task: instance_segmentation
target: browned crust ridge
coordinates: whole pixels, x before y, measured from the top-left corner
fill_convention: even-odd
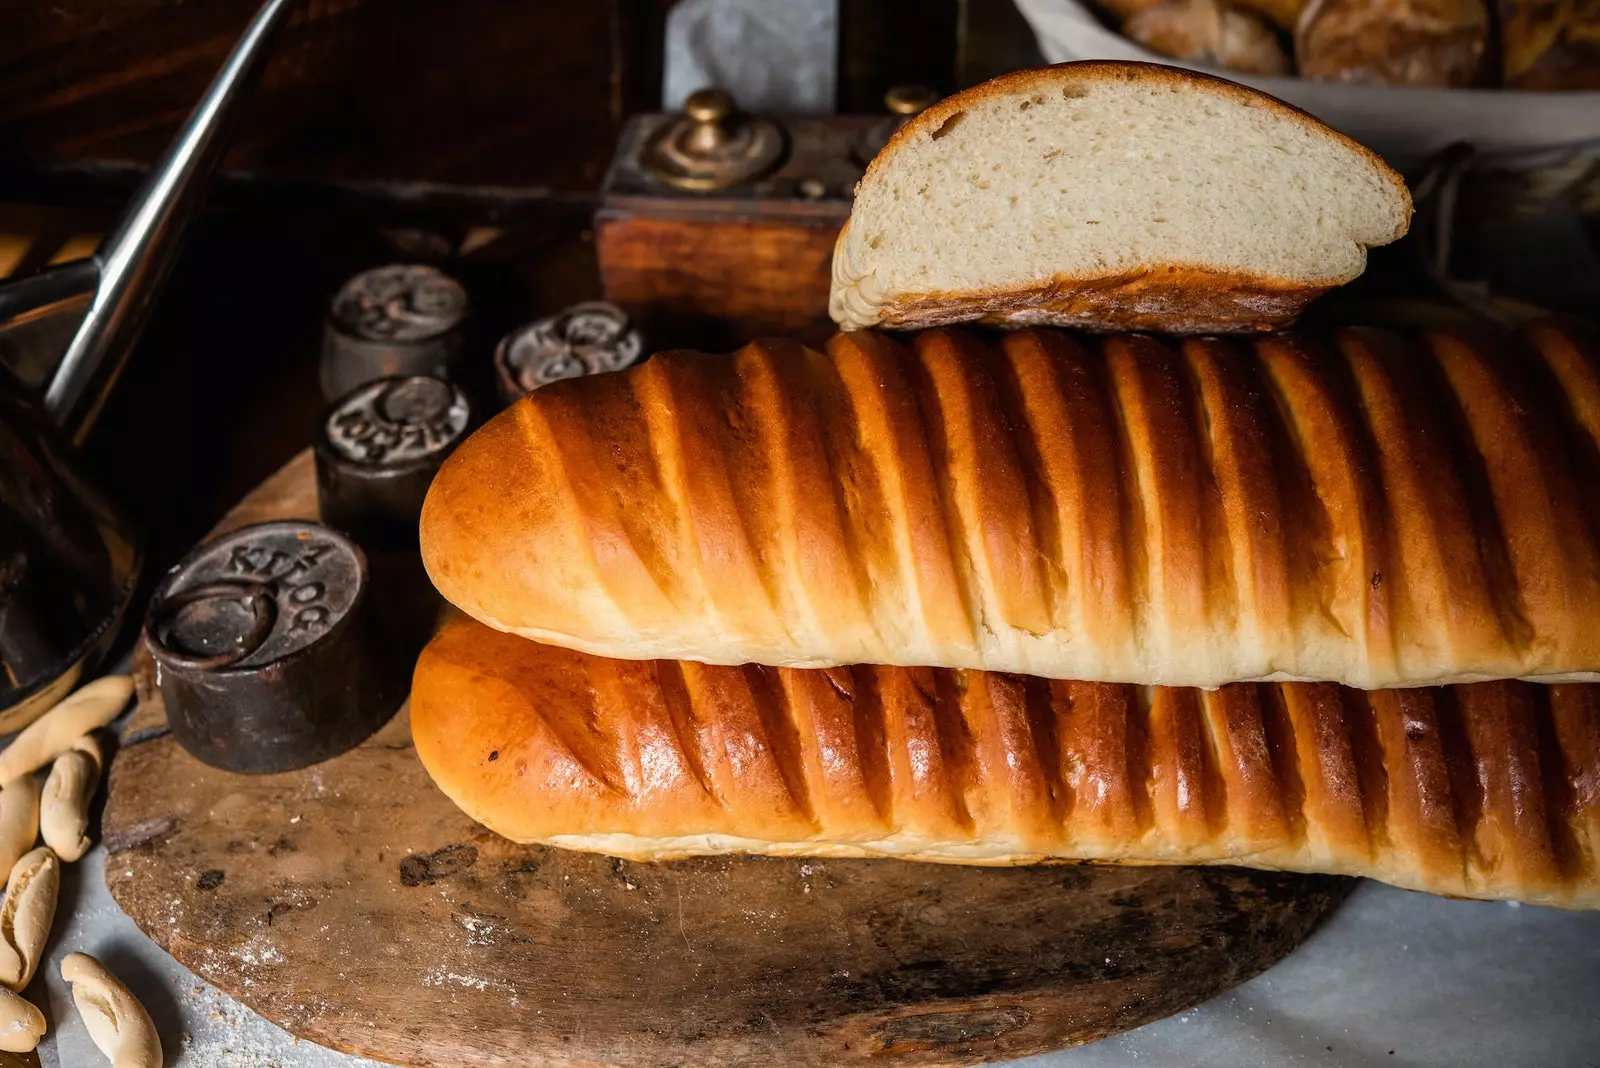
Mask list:
[[[504,836],[650,860],[714,852],[890,856],[959,863],[1014,864],[1061,858],[1136,863],[1221,863],[1296,871],[1362,875],[1430,893],[1600,908],[1600,700],[1593,685],[1542,686],[1513,682],[1369,693],[1323,684],[1242,684],[1207,691],[1052,681],[978,672],[862,667],[804,670],[611,660],[535,644],[463,619],[448,625],[423,654],[416,671],[410,718],[418,754],[441,789],[472,816]]]
[[[806,667],[862,663],[996,670],[1058,678],[1194,686],[1286,678],[1376,688],[1519,678],[1586,682],[1600,667],[1600,351],[1579,332],[1544,323],[1507,338],[1434,332],[1410,338],[1367,328],[1239,341],[1018,330],[996,338],[965,330],[927,330],[903,343],[871,331],[837,335],[822,354],[788,342],[757,342],[729,358],[666,353],[629,372],[555,384],[520,400],[458,449],[435,481],[422,517],[422,554],[436,585],[457,606],[492,626],[604,656]]]
[[[880,327],[901,330],[971,322],[993,325],[1070,327],[1095,331],[1146,331],[1180,334],[1235,333],[1269,333],[1294,321],[1308,304],[1332,286],[1310,286],[1263,276],[1198,267],[1165,266],[1090,279],[1063,276],[1039,285],[1006,290],[944,291],[900,296],[880,306]]]

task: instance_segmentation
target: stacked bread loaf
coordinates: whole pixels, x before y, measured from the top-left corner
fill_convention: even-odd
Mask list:
[[[997,334],[936,327],[908,336],[846,331],[820,351],[769,341],[725,357],[668,352],[629,372],[553,385],[522,399],[464,444],[439,474],[422,515],[422,554],[437,587],[470,617],[449,624],[419,660],[411,707],[417,751],[441,788],[474,817],[511,838],[649,859],[713,852],[895,857],[993,865],[1069,859],[1148,863],[1218,863],[1365,875],[1440,893],[1600,908],[1600,694],[1587,682],[1600,668],[1600,502],[1600,352],[1574,331],[1545,325],[1493,340],[1439,333],[1411,339],[1371,330],[1239,339],[1073,335],[1044,326]],[[1301,300],[1359,268],[1360,246],[1404,230],[1404,188],[1374,159],[1290,109],[1210,80],[1098,64],[1039,71],[960,96],[906,127],[865,176],[840,251],[838,316],[926,322],[943,305],[950,318],[1116,324],[1134,304],[1142,326],[1222,316],[1247,331],[1271,324],[1284,302],[1250,320],[1247,293]],[[1030,166],[1014,161],[954,202],[947,181],[992,154],[996,123],[1011,122],[1012,156],[1070,150],[1049,131],[1096,96],[1127,119],[1123,146],[1071,131],[1102,172],[1077,200],[1026,194]],[[1291,189],[1248,223],[1193,214],[1250,169],[1222,158],[1196,171],[1190,150],[1218,143],[1209,112],[1247,163],[1257,138]],[[951,247],[896,206],[922,189],[926,217],[970,231],[971,265],[918,260],[918,249]],[[1033,255],[998,204],[1015,196],[1028,226],[1060,236],[1058,259]],[[1305,161],[1344,167],[1351,189],[1315,192],[1319,209],[1304,214]],[[1168,101],[1177,118],[1160,150],[1130,150]],[[1118,229],[1114,248],[1079,239],[1077,211]],[[1145,185],[1114,201],[1120,159]],[[1320,240],[1333,254],[1295,261],[1290,246]]]

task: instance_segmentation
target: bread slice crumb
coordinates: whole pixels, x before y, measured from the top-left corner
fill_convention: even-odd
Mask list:
[[[1253,90],[1206,75],[1150,64],[1087,61],[1009,74],[946,99],[909,122],[875,159],[858,185],[852,214],[835,247],[830,313],[843,328],[919,327],[971,320],[1187,332],[1269,330],[1292,319],[1313,297],[1362,273],[1368,248],[1394,241],[1408,229],[1412,203],[1401,178],[1369,150],[1294,108]]]

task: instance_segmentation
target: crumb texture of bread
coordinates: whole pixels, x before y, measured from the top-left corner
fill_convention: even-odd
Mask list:
[[[873,162],[858,186],[852,214],[836,245],[829,313],[844,328],[919,326],[970,320],[1193,331],[1259,330],[1290,320],[1309,299],[1362,273],[1367,248],[1394,241],[1409,227],[1411,203],[1401,178],[1369,151],[1306,115],[1266,95],[1208,76],[1147,64],[1092,62],[1009,74],[941,101],[903,128]]]
[[[1600,908],[1600,686],[1497,682],[1445,688],[1363,692],[1326,684],[1237,684],[1211,691],[1042,680],[990,673],[860,666],[814,670],[607,659],[533,643],[462,618],[447,626],[423,653],[416,670],[410,717],[417,754],[440,788],[468,814],[507,838],[647,860],[722,853],[907,859],[993,866],[1065,859],[1128,863],[1227,864],[1282,870],[1368,876],[1424,892]]]
[[[731,356],[663,353],[628,371],[556,383],[528,394],[460,445],[435,478],[421,513],[421,556],[438,590],[465,612],[503,631],[604,656],[804,667],[865,663],[981,669],[1066,679],[1191,686],[1286,678],[1374,688],[1522,677],[1553,681],[1600,675],[1600,350],[1579,332],[1541,323],[1512,336],[1400,335],[1367,328],[1243,339],[1075,335],[1047,328],[988,335],[947,327],[898,338],[875,330],[839,333],[822,353],[788,341],[755,342]]]

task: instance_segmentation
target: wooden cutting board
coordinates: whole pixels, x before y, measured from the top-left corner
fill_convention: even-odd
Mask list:
[[[988,869],[880,860],[792,860],[730,856],[651,865],[506,842],[473,823],[435,789],[413,752],[405,710],[358,749],[301,772],[255,777],[224,773],[196,762],[172,739],[144,662],[138,706],[113,763],[103,823],[109,890],[138,925],[185,966],[297,1036],[334,1048],[408,1066],[840,1064],[855,1061],[942,1066],[1011,1058],[1093,1040],[1177,1012],[1227,989],[1284,957],[1343,898],[1350,881],[1233,869],[1073,865]],[[270,518],[316,517],[312,460],[302,453],[226,517],[222,529]]]

